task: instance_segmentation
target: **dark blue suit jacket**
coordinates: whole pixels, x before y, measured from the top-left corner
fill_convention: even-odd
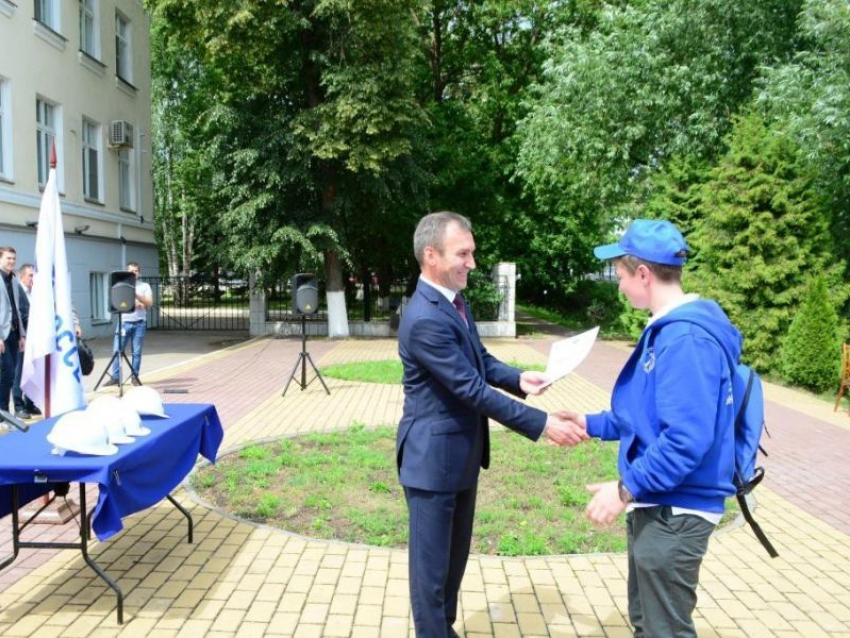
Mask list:
[[[399,351],[404,367],[404,409],[397,436],[397,459],[401,485],[425,490],[447,492],[466,490],[475,486],[480,468],[489,466],[489,439],[488,418],[492,418],[532,440],[538,439],[544,429],[547,417],[545,412],[514,400],[495,390],[492,385],[524,398],[519,386],[520,370],[503,364],[487,352],[480,340],[474,320],[467,306],[468,328],[457,310],[438,290],[420,280],[416,290],[403,314],[399,331]]]

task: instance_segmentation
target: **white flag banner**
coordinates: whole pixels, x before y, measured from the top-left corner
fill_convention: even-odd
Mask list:
[[[32,289],[21,384],[23,391],[46,415],[54,416],[86,406],[72,314],[70,277],[68,271],[61,208],[56,180],[56,170],[51,168],[41,203],[36,242],[35,273]],[[45,373],[49,368],[49,378]]]

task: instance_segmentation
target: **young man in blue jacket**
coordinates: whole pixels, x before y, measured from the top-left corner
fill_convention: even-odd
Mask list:
[[[585,515],[597,525],[610,525],[621,512],[627,511],[629,615],[637,637],[696,637],[693,619],[700,566],[711,534],[723,515],[725,499],[735,493],[732,482],[734,463],[732,376],[731,363],[739,360],[742,337],[717,304],[684,292],[680,281],[689,248],[680,232],[669,221],[635,220],[618,243],[595,248],[594,254],[601,259],[614,261],[621,291],[635,309],[649,309],[652,315],[636,347],[616,381],[610,411],[585,416],[565,412],[592,437],[620,441],[618,464],[620,480],[587,486],[594,494]]]

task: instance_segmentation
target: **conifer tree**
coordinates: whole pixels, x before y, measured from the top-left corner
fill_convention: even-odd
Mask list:
[[[839,265],[833,257],[832,244],[823,207],[810,179],[797,160],[796,148],[789,138],[769,129],[758,113],[750,112],[736,119],[729,141],[729,150],[714,169],[702,190],[699,225],[690,241],[700,256],[699,267],[693,273],[697,290],[719,302],[744,335],[744,359],[761,372],[780,372],[780,344],[804,295],[806,282],[813,274],[825,273],[830,284],[841,290]],[[837,301],[842,304],[846,295],[839,292]]]
[[[781,354],[782,376],[791,383],[817,391],[825,391],[833,387],[838,375],[840,360],[840,342],[837,336],[838,320],[836,312],[830,300],[825,278],[821,275],[813,278],[810,283],[800,311],[793,319],[788,333],[784,340]]]

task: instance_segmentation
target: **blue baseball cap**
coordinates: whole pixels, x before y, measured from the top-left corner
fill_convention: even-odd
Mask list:
[[[607,260],[629,255],[654,263],[675,266],[682,266],[686,262],[688,247],[683,236],[671,222],[664,220],[653,220],[639,219],[632,222],[626,233],[617,243],[594,247],[594,254],[598,259]]]

